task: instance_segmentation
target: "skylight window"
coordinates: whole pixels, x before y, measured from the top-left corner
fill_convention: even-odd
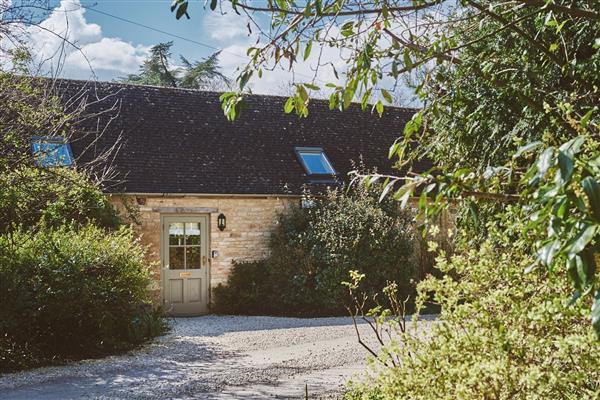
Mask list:
[[[334,175],[336,173],[329,160],[325,154],[322,148],[314,147],[297,147],[296,150],[298,156],[308,175]]]
[[[69,166],[73,165],[73,158],[70,144],[61,137],[34,137],[32,143],[31,148],[37,164],[41,167],[46,167]]]

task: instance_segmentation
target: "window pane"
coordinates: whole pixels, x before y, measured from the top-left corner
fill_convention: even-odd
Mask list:
[[[184,243],[184,224],[182,223],[173,223],[169,224],[169,244],[172,245],[183,245]]]
[[[302,158],[307,169],[309,174],[333,174],[334,171],[322,152],[302,152],[298,152]]]
[[[43,167],[60,166],[71,166],[73,162],[71,155],[69,143],[63,143],[59,141],[53,141],[51,140],[45,141],[41,139],[32,143],[32,151],[38,164]]]
[[[199,245],[198,247],[187,247],[186,250],[186,263],[187,261],[186,269],[200,269],[201,267],[201,253]]]
[[[169,247],[169,269],[173,270],[184,269],[184,247]]]
[[[200,245],[200,223],[186,223],[185,226],[186,241],[186,245]]]

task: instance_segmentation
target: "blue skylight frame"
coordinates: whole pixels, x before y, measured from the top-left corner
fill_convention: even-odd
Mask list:
[[[70,167],[74,165],[74,160],[72,150],[70,144],[62,137],[40,136],[33,136],[31,144],[31,150],[37,164],[41,167]]]
[[[338,174],[327,156],[323,148],[319,147],[295,147],[295,151],[300,162],[309,176],[334,176]]]

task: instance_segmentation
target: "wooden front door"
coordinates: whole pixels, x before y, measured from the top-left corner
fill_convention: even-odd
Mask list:
[[[168,314],[178,316],[208,314],[208,293],[209,289],[208,256],[208,216],[164,216],[162,220],[162,290],[165,310]]]

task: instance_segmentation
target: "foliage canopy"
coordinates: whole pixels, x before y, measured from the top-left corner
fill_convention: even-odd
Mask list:
[[[99,356],[112,352],[125,350],[161,333],[165,327],[160,314],[147,306],[150,277],[144,249],[135,238],[131,229],[123,226],[116,211],[102,191],[104,179],[111,178],[110,149],[85,162],[76,157],[72,167],[43,167],[36,163],[31,144],[34,136],[46,136],[68,142],[89,135],[91,150],[103,131],[77,132],[77,123],[83,119],[99,118],[103,113],[86,112],[87,103],[78,98],[74,102],[59,96],[53,80],[21,76],[12,71],[0,71],[0,96],[3,106],[0,110],[0,304],[0,372],[4,372],[76,359]]]
[[[588,323],[589,301],[569,305],[563,300],[572,291],[564,270],[551,273],[541,268],[527,273],[525,269],[533,260],[527,241],[517,238],[524,225],[514,220],[514,215],[505,214],[506,220],[488,225],[489,235],[478,248],[461,246],[451,258],[440,253],[436,267],[443,273],[443,278],[430,277],[419,283],[417,303],[433,301],[441,305],[440,322],[429,322],[430,333],[423,332],[425,322],[418,322],[404,332],[397,332],[381,354],[388,354],[372,362],[372,374],[353,381],[345,398],[349,400],[402,399],[552,399],[596,399],[600,394],[600,347]],[[391,358],[396,366],[387,366],[382,363]]]
[[[167,42],[157,44],[151,48],[150,54],[140,67],[139,74],[131,74],[126,77],[121,79],[123,82],[139,84],[205,90],[217,87],[219,83],[226,86],[229,82],[228,78],[220,72],[218,60],[220,52],[214,53],[208,57],[200,61],[189,62],[183,55],[180,59],[182,66],[174,66],[170,50],[174,42]]]
[[[310,199],[315,205],[309,209],[293,208],[280,216],[270,242],[270,254],[265,260],[251,263],[236,263],[226,285],[215,288],[215,303],[217,312],[316,316],[321,315],[341,315],[346,313],[347,292],[341,284],[350,270],[358,269],[368,275],[362,286],[371,293],[376,293],[390,281],[397,281],[403,297],[413,294],[414,286],[411,281],[417,277],[414,230],[412,226],[412,213],[400,210],[391,199],[379,204],[377,193],[358,187],[348,194],[338,190],[331,190],[323,197]]]
[[[0,339],[0,372],[81,358],[101,356],[111,352],[125,350],[163,332],[164,326],[159,317],[142,304],[148,300],[149,271],[145,258],[145,249],[135,240],[133,230],[125,227],[109,234],[97,227],[88,224],[77,231],[65,226],[36,232],[19,230],[0,236],[0,299],[3,305],[0,312],[0,330],[4,333]]]

